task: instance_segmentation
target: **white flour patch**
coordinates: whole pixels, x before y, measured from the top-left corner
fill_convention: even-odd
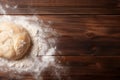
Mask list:
[[[62,67],[58,65],[55,61],[55,57],[51,55],[55,55],[56,51],[56,46],[57,34],[55,30],[50,27],[50,26],[46,24],[40,19],[39,20],[37,16],[26,16],[28,17],[22,16],[16,16],[2,15],[4,16],[0,16],[0,23],[5,22],[11,22],[15,24],[20,25],[26,29],[29,33],[31,37],[33,46],[32,44],[31,50],[28,55],[23,58],[23,59],[16,61],[11,61],[1,58],[0,59],[0,71],[5,72],[10,72],[12,75],[17,73],[18,74],[29,73],[33,75],[34,75],[35,78],[39,80],[42,80],[42,74],[46,69],[47,68],[51,67],[54,68],[52,72],[53,72],[52,74],[56,75],[57,78],[58,76],[58,80],[60,79],[59,74],[60,71],[57,71],[62,69]],[[0,7],[0,13],[5,14],[5,12],[2,7],[1,5]],[[9,7],[7,4],[6,7]],[[22,43],[26,44],[23,42],[22,42]],[[23,46],[22,44],[21,46]],[[11,32],[12,34],[12,31]]]

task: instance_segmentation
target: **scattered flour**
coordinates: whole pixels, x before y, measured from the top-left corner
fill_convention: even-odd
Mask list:
[[[0,71],[9,72],[11,73],[9,74],[13,74],[17,73],[19,74],[30,73],[36,77],[36,79],[41,80],[42,80],[42,72],[44,72],[44,70],[50,66],[51,66],[55,69],[57,69],[58,67],[58,69],[62,68],[61,66],[57,65],[57,63],[55,61],[55,57],[53,56],[56,52],[56,46],[57,34],[55,30],[51,28],[50,27],[50,26],[46,24],[40,19],[39,20],[37,16],[18,16],[2,15],[4,16],[0,16],[0,23],[5,21],[14,23],[22,26],[28,31],[30,35],[32,40],[32,44],[33,44],[31,48],[31,52],[30,50],[29,55],[25,56],[23,59],[16,61],[11,61],[1,58],[0,59]],[[3,9],[1,5],[0,6],[0,13],[4,14],[6,13],[4,9]],[[58,74],[53,74],[57,76],[58,76],[59,72],[56,73]],[[10,5],[6,5],[7,9],[9,6]],[[25,43],[21,41],[21,42],[25,44]],[[23,46],[22,44],[21,46]],[[12,31],[11,32],[12,34]]]

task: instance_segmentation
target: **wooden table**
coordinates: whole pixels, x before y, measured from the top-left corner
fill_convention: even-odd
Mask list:
[[[10,5],[14,5],[18,4],[18,8],[17,10],[9,9],[5,9],[7,10],[7,14],[14,15],[31,15],[36,14],[41,17],[40,18],[44,20],[45,22],[50,21],[52,22],[51,26],[61,35],[58,39],[57,45],[58,49],[61,53],[57,53],[55,56],[62,62],[60,64],[69,69],[69,72],[66,74],[62,73],[62,80],[114,80],[119,78],[120,74],[120,0],[0,0],[0,1],[3,5],[7,3]],[[49,70],[44,73],[44,80],[58,80],[58,79],[54,77],[54,78],[49,74],[47,74]],[[1,73],[0,76],[0,80],[17,80],[15,79],[9,79],[6,74]],[[34,79],[30,76],[26,76],[23,80],[32,80]]]

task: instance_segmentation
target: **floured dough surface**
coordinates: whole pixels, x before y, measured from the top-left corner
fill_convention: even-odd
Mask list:
[[[23,57],[23,55],[25,55],[30,47],[30,44],[31,42],[29,34],[22,26],[14,24],[15,23],[7,22],[3,22],[1,23],[0,24],[0,57],[2,57],[8,59],[13,59],[11,60],[19,59]]]

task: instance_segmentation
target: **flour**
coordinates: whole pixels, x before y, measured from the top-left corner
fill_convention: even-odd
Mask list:
[[[6,12],[0,4],[0,14],[6,14]]]
[[[44,72],[44,70],[50,66],[51,66],[56,69],[52,72],[55,72],[56,70],[57,69],[63,68],[57,64],[55,61],[55,57],[51,55],[55,55],[56,51],[56,46],[57,34],[55,30],[53,29],[48,25],[43,22],[44,21],[40,19],[36,16],[26,16],[28,17],[22,16],[18,16],[2,15],[4,16],[0,16],[0,23],[5,21],[14,23],[15,24],[20,25],[26,29],[29,33],[31,37],[32,41],[32,45],[33,44],[30,51],[27,56],[26,55],[23,59],[16,61],[11,61],[1,58],[0,59],[0,71],[5,72],[10,72],[10,74],[17,74],[15,73],[22,74],[29,73],[33,75],[37,78],[35,79],[41,80],[42,78],[42,72]],[[0,8],[0,13],[5,14],[6,14],[1,5]],[[22,45],[20,47],[24,45],[26,43],[21,41]],[[59,72],[57,72],[56,77],[58,76]],[[10,6],[6,5],[8,9],[8,7]],[[59,68],[57,67],[59,66]],[[12,34],[12,31],[11,32]]]

